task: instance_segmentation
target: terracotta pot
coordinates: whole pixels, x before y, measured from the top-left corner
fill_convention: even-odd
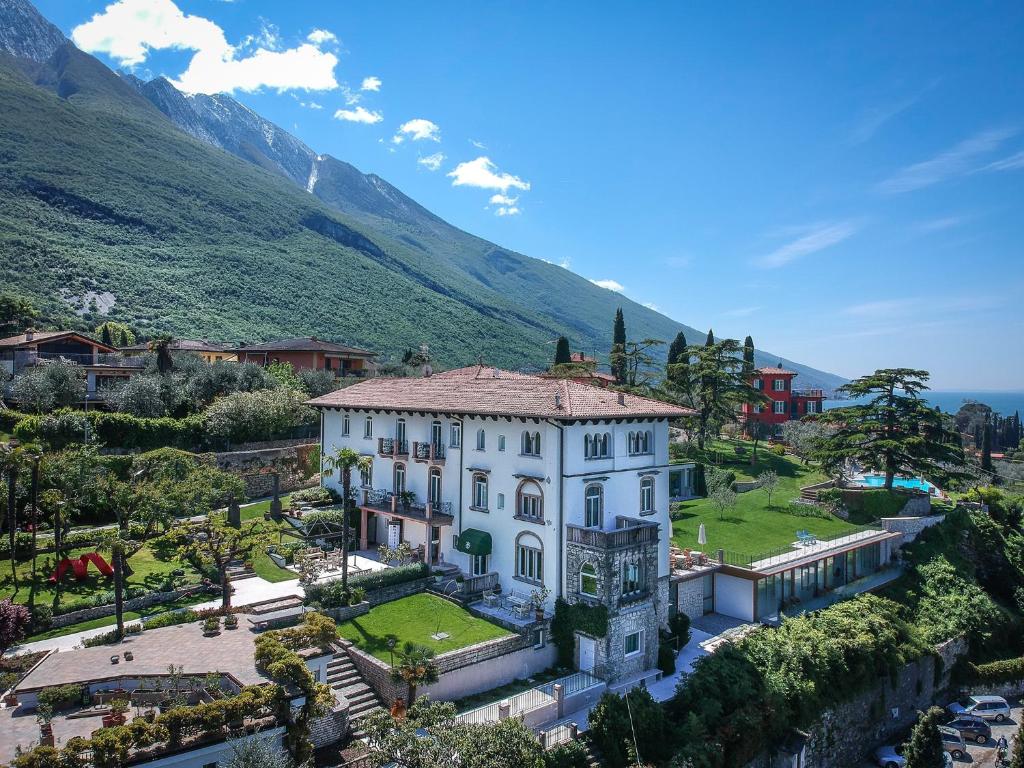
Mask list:
[[[11,693],[4,697],[4,702],[6,706],[10,708],[17,707],[19,702],[16,694]]]

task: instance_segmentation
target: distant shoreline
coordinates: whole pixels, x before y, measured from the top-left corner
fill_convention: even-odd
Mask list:
[[[932,405],[941,408],[944,412],[955,413],[965,401],[970,400],[986,404],[1002,416],[1009,416],[1017,412],[1024,414],[1024,391],[988,390],[930,390],[922,393],[922,397]],[[826,410],[856,403],[858,399],[829,398],[823,403]]]

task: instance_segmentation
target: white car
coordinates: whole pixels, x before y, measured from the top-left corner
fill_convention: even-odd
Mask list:
[[[1000,723],[1008,719],[1011,713],[1009,705],[1004,698],[997,696],[985,695],[969,696],[965,705],[955,701],[947,706],[947,710],[954,715],[968,714],[977,716]]]
[[[904,757],[898,754],[893,746],[881,746],[875,750],[874,757],[876,764],[882,768],[903,768],[907,762]]]

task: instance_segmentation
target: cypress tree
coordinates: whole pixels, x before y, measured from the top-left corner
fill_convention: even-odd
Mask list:
[[[709,329],[707,337],[705,346],[709,347],[713,346],[715,342],[714,339],[713,329]]]
[[[687,342],[683,332],[679,332],[670,345],[667,358],[667,364],[672,364],[680,361],[677,359],[686,352]]]
[[[744,341],[743,358],[743,370],[746,375],[749,375],[753,373],[755,369],[754,354],[754,344],[751,336],[747,335]]]
[[[938,728],[944,712],[938,707],[932,707],[927,712],[919,713],[919,718],[912,731],[904,753],[906,768],[930,768],[943,765],[943,744]]]
[[[992,426],[990,421],[986,418],[982,432],[981,459],[981,468],[988,472],[992,472]]]
[[[626,360],[625,356],[626,334],[622,309],[618,308],[614,319],[612,347],[610,356],[611,370],[617,384],[624,384],[626,380]]]
[[[108,346],[114,346],[113,342],[110,328],[109,324],[105,323],[102,327],[101,340],[102,343]]]
[[[571,360],[570,348],[568,339],[564,336],[559,336],[556,346],[554,362],[555,365],[568,364]]]

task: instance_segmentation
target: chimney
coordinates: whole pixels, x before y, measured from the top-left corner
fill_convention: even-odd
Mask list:
[[[624,406],[625,402],[625,400],[624,393],[620,392],[619,392],[617,397],[618,403],[619,405]]]
[[[34,338],[35,332],[33,328],[29,328],[24,333],[26,341],[32,341]]]
[[[561,409],[562,405],[561,404],[561,393],[556,392],[554,396],[555,409]]]

